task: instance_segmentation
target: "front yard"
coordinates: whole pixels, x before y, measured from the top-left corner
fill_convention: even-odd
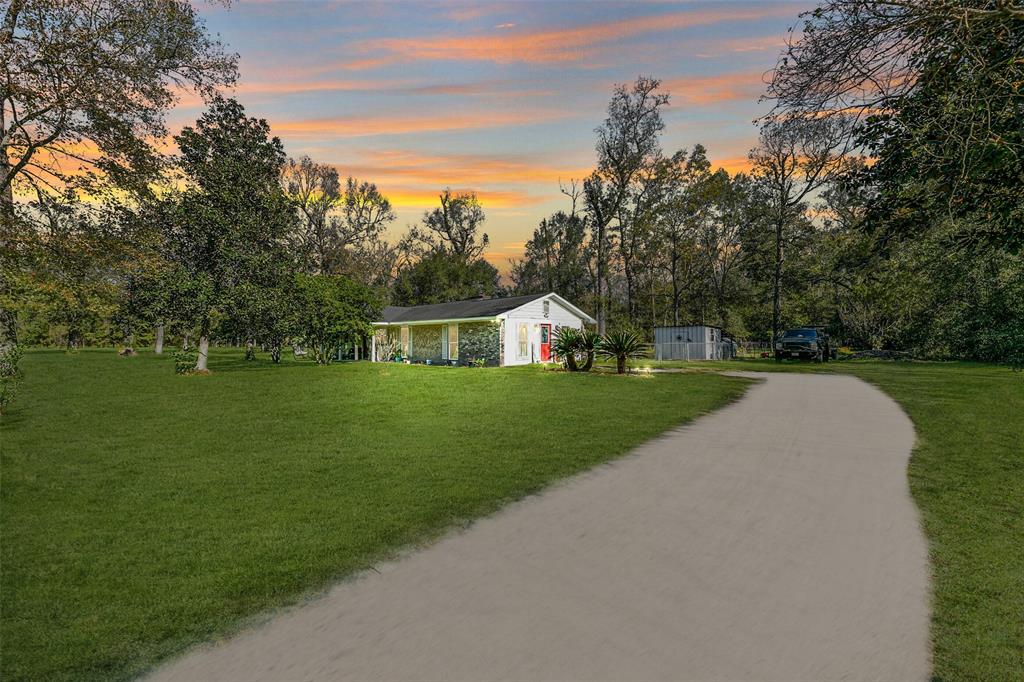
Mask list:
[[[741,394],[748,382],[712,374],[628,377],[568,374],[534,369],[456,369],[364,363],[318,367],[309,362],[290,362],[282,367],[243,362],[240,352],[222,351],[211,357],[211,377],[175,377],[170,356],[120,359],[112,351],[39,352],[25,356],[26,383],[0,428],[3,479],[0,498],[3,679],[126,679],[196,642],[222,635],[270,608],[288,604],[411,543],[430,539],[455,524],[477,517],[560,478],[616,456],[672,426],[721,406]]]

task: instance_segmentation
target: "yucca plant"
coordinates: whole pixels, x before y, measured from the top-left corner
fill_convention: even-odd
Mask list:
[[[588,371],[592,368],[597,350],[600,343],[600,335],[594,331],[584,329],[579,334],[578,350],[583,357],[584,363],[580,368],[581,371]]]
[[[617,373],[621,374],[625,373],[628,358],[642,356],[644,347],[641,337],[633,331],[623,330],[609,333],[601,337],[597,350],[602,356],[616,359]]]
[[[578,371],[577,354],[580,349],[580,331],[571,327],[564,327],[560,326],[554,330],[552,347],[555,353],[561,360],[565,366],[570,371]]]

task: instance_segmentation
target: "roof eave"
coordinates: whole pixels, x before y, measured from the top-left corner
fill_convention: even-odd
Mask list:
[[[449,318],[445,318],[428,320],[398,321],[389,322],[383,321],[372,322],[371,325],[376,327],[399,326],[443,324],[463,322],[496,321],[504,316],[502,315],[481,316],[477,317]]]

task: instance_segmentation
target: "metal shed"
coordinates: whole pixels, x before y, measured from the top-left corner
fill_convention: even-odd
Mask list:
[[[723,337],[721,328],[705,325],[691,325],[687,326],[654,327],[655,349],[655,358],[659,360],[712,360],[729,359],[735,356],[735,345],[730,339]]]

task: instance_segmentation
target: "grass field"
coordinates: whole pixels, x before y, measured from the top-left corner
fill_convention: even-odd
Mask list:
[[[2,648],[0,675],[4,680],[125,679],[194,643],[224,634],[267,609],[290,603],[401,548],[541,488],[549,482],[611,458],[670,427],[725,404],[742,393],[747,381],[710,374],[651,376],[574,375],[536,369],[456,369],[358,363],[325,367],[292,361],[281,367],[241,361],[240,353],[219,351],[211,359],[212,376],[175,377],[171,357],[146,354],[125,360],[108,351],[29,352],[22,363],[27,379],[10,413],[2,418],[2,485],[0,489]]]
[[[929,545],[933,576],[933,675],[935,680],[1024,680],[1024,373],[1003,367],[964,363],[889,362],[779,363],[770,360],[703,363],[637,362],[640,367],[681,367],[697,371],[742,368],[762,371],[837,372],[850,373],[878,386],[901,404],[915,424],[917,443],[909,468],[910,489],[919,508]]]

